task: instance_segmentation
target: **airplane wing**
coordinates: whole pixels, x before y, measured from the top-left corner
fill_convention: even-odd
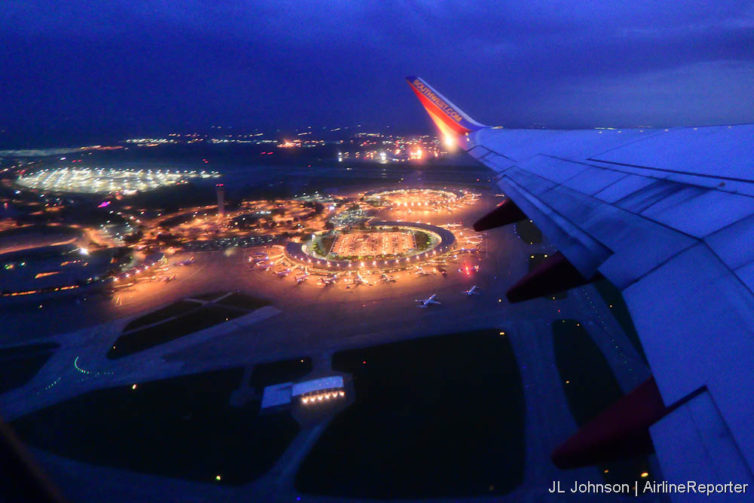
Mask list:
[[[754,464],[754,256],[754,124],[725,126],[660,129],[506,130],[477,123],[419,77],[408,77],[409,84],[444,136],[496,173],[496,181],[508,199],[476,224],[481,231],[530,217],[560,251],[516,284],[507,295],[513,302],[577,285],[601,274],[622,290],[655,379],[626,396],[620,405],[629,412],[619,417],[607,411],[600,417],[610,436],[595,430],[578,432],[552,458],[561,466],[575,465],[586,459],[596,461],[609,450],[622,450],[638,428],[649,428],[666,480],[731,480],[751,483]]]

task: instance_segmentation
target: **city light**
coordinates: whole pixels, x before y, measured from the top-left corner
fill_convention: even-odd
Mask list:
[[[43,169],[24,174],[17,179],[18,184],[27,188],[55,192],[63,192],[89,194],[108,194],[121,193],[127,195],[139,192],[153,190],[160,187],[185,183],[192,178],[213,178],[220,177],[219,173],[212,171],[135,169],[66,167],[65,168]],[[104,207],[108,205],[103,203],[98,207]]]

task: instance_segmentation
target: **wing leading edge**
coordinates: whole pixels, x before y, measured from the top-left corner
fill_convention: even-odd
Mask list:
[[[657,404],[646,391],[656,390],[666,408],[661,414],[646,414],[652,438],[667,480],[754,480],[754,422],[750,421],[754,388],[754,245],[754,125],[659,129],[513,130],[486,127],[475,121],[419,78],[408,78],[413,90],[427,89],[434,97],[420,96],[423,105],[444,135],[453,135],[458,145],[495,172],[497,183],[510,200],[478,223],[485,229],[514,222],[524,213],[540,227],[561,253],[515,285],[531,294],[576,285],[602,274],[622,290],[653,372],[654,382],[641,390],[657,413]]]

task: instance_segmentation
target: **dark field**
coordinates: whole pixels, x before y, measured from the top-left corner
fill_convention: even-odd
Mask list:
[[[355,387],[355,402],[333,420],[302,464],[296,478],[296,488],[304,492],[351,498],[407,498],[460,497],[507,493],[522,481],[524,454],[524,417],[521,379],[510,343],[494,329],[406,341],[336,353],[333,359],[334,370],[352,373]]]
[[[115,342],[113,347],[107,353],[108,358],[115,359],[130,355],[210,327],[237,317],[247,314],[247,312],[223,307],[216,305],[209,305],[179,317],[170,319],[162,323],[121,335]]]
[[[209,292],[196,295],[192,295],[191,299],[197,299],[201,300],[210,301],[214,300],[226,294],[228,292]]]
[[[232,391],[239,386],[243,372],[240,368],[180,377],[136,385],[136,389],[126,386],[91,392],[20,418],[12,424],[22,439],[31,445],[80,461],[158,475],[208,482],[236,485],[249,482],[266,473],[299,431],[299,426],[287,412],[259,415],[259,401],[254,401],[242,407],[231,407],[228,403]]]
[[[124,327],[123,332],[128,332],[138,328],[154,324],[173,317],[179,316],[202,306],[199,303],[181,300],[165,307],[147,314],[131,321]]]
[[[547,259],[551,255],[538,253],[536,254],[530,254],[528,264],[528,272],[532,272],[535,268]],[[551,295],[547,298],[554,300],[558,300],[566,298],[568,295],[567,291],[564,290]]]
[[[267,300],[260,299],[236,292],[216,301],[220,305],[233,308],[237,308],[249,311],[252,311],[269,304]]]
[[[531,245],[541,243],[543,238],[542,232],[539,229],[532,221],[524,219],[515,224],[515,232],[523,241]]]
[[[250,378],[250,384],[260,392],[264,387],[279,383],[298,380],[310,373],[312,370],[312,363],[311,358],[299,358],[255,365]]]
[[[30,380],[48,360],[58,346],[56,343],[42,343],[36,344],[0,349],[0,394],[17,387],[21,386]]]
[[[561,320],[553,322],[553,336],[556,364],[561,377],[563,388],[571,413],[579,426],[583,426],[624,395],[607,361],[582,324],[575,320]],[[627,482],[631,484],[636,480],[645,480],[640,477],[641,472],[650,472],[647,457],[642,457],[604,464],[600,468],[604,478],[611,483],[620,483]]]
[[[223,293],[213,293],[195,296],[196,299],[209,300],[206,304],[188,300],[178,301],[159,310],[147,314],[132,321],[125,327],[124,331],[107,353],[108,358],[115,359],[133,354],[244,315],[267,304],[267,301],[236,292],[226,296],[219,300],[213,300],[227,294]]]

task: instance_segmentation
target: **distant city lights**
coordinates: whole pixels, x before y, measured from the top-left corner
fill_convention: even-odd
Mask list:
[[[95,194],[107,194],[120,193],[127,195],[171,185],[185,183],[192,178],[215,178],[221,175],[215,171],[197,170],[173,170],[94,168],[66,168],[44,169],[20,176],[16,181],[20,185],[29,188],[47,191]]]

